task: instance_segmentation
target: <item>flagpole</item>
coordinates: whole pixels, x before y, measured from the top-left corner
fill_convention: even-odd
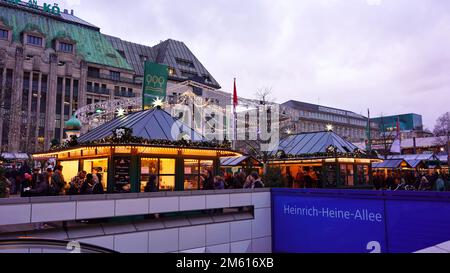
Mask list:
[[[236,150],[237,148],[237,135],[238,137],[237,130],[237,112],[236,108],[237,104],[237,95],[236,82],[236,78],[234,78],[234,83],[233,100],[233,106],[234,124],[234,137],[233,146],[233,150]]]
[[[371,124],[370,113],[370,109],[368,109],[368,130],[367,128],[368,132],[368,139],[367,152],[371,153],[372,149],[372,145],[371,128]]]

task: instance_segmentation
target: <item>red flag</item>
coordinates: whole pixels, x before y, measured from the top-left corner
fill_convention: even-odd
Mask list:
[[[234,79],[234,88],[233,101],[233,105],[235,109],[238,105],[238,99],[237,90],[236,83],[236,79]]]

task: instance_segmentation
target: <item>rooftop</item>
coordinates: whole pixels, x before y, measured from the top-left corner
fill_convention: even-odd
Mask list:
[[[278,151],[283,151],[287,155],[293,157],[308,157],[317,154],[324,154],[329,152],[330,147],[334,147],[335,152],[345,154],[352,153],[359,148],[351,143],[345,140],[335,133],[331,131],[327,131],[325,132],[303,133],[289,136],[281,141],[279,146]]]
[[[178,141],[185,137],[185,140],[199,141],[203,141],[204,137],[185,124],[174,118],[167,112],[161,109],[155,108],[155,109],[143,111],[120,117],[102,125],[83,135],[78,139],[79,143],[91,142],[113,136],[116,129],[121,128],[131,129],[132,136],[139,137],[149,140],[174,141]]]
[[[343,110],[341,109],[314,104],[303,102],[292,100],[291,100],[282,104],[282,106],[287,107],[288,107],[299,110],[306,110],[318,112],[322,112],[340,115],[350,117],[363,119],[367,119],[367,118],[363,116],[347,110]]]

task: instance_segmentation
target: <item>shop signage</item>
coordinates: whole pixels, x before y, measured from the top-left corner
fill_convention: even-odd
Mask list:
[[[145,71],[143,89],[143,109],[146,110],[151,108],[155,100],[160,99],[165,100],[166,96],[167,85],[168,77],[168,68],[167,66],[154,63],[146,61],[145,64]]]
[[[58,5],[57,3],[51,4],[43,3],[42,7],[39,6],[37,0],[30,0],[26,2],[23,2],[19,0],[1,0],[3,1],[11,4],[18,5],[27,6],[27,7],[46,12],[47,13],[59,16],[61,14],[61,10]]]
[[[129,192],[130,188],[130,170],[131,158],[129,157],[123,156],[125,157],[115,157],[113,163],[114,161],[114,181],[115,191],[118,192]]]
[[[445,231],[450,229],[450,218],[442,215],[450,215],[450,195],[446,193],[416,193],[412,195],[408,192],[347,191],[331,190],[324,191],[310,190],[272,190],[274,253],[411,253],[419,251],[450,241],[450,234]]]

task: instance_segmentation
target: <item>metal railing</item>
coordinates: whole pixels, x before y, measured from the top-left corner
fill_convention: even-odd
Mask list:
[[[100,79],[110,80],[112,81],[125,83],[134,84],[142,84],[142,80],[138,79],[134,79],[126,78],[118,76],[108,74],[104,74],[90,71],[89,73],[88,71],[88,77]]]
[[[111,94],[111,90],[106,88],[97,88],[93,86],[87,86],[87,92],[99,94],[105,95],[109,95]]]
[[[134,93],[130,93],[122,92],[115,91],[114,95],[117,97],[121,97],[134,98],[136,95]]]

